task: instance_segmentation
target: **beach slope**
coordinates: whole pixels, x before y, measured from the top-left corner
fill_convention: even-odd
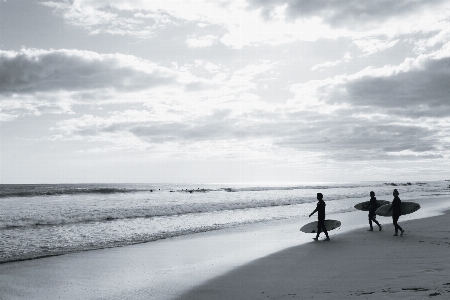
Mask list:
[[[448,212],[446,214],[434,217],[404,222],[401,217],[399,223],[405,230],[405,235],[396,237],[392,225],[383,226],[383,231],[368,232],[366,227],[336,236],[331,242],[320,241],[290,248],[252,262],[214,279],[182,295],[178,300],[223,299],[392,299],[450,299],[450,227],[450,216]],[[391,218],[383,218],[384,223],[391,222]]]

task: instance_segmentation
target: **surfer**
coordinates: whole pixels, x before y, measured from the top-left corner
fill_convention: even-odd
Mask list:
[[[368,231],[373,231],[373,227],[372,222],[376,223],[378,225],[379,229],[379,231],[382,231],[382,227],[378,221],[376,219],[376,215],[375,211],[380,207],[380,205],[377,201],[375,194],[372,190],[370,193],[369,212],[368,216],[370,228]]]
[[[398,236],[398,230],[400,230],[400,236],[402,236],[404,232],[404,231],[397,223],[399,218],[401,214],[401,201],[399,197],[398,198],[399,193],[396,188],[395,190],[394,188],[393,194],[394,198],[392,202],[391,208],[389,210],[386,214],[387,215],[392,209],[393,213],[392,217],[393,219],[393,224],[395,228],[395,232],[394,236]]]
[[[318,201],[316,209],[308,216],[311,217],[314,213],[318,212],[318,229],[316,237],[312,239],[317,241],[319,236],[322,231],[322,229],[326,236],[326,241],[330,241],[324,222],[325,220],[325,208],[326,204],[323,200],[323,196],[321,193],[317,193],[317,197]]]

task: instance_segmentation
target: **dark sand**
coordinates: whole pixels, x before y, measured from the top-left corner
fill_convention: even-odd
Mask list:
[[[404,222],[400,219],[399,224],[406,230],[404,236],[393,236],[393,225],[385,225],[382,231],[366,232],[367,228],[355,230],[338,236],[330,242],[320,241],[290,248],[255,261],[212,280],[182,295],[178,300],[223,299],[243,300],[260,299],[450,299],[450,213],[440,216]]]

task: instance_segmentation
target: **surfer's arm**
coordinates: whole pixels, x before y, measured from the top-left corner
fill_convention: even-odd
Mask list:
[[[316,207],[316,209],[308,216],[310,217],[315,213],[318,211],[318,207]]]

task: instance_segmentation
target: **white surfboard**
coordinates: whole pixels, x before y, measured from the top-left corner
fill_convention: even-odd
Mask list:
[[[420,204],[413,202],[402,202],[401,205],[401,215],[411,214],[412,213],[420,209]],[[376,210],[376,214],[380,216],[392,216],[393,212],[392,210],[387,214],[386,214],[389,210],[391,208],[392,204],[388,204],[381,207]]]
[[[317,227],[318,225],[318,221],[314,221],[314,222],[309,223],[300,228],[300,231],[307,233],[317,233],[318,228]],[[341,226],[341,222],[337,220],[325,220],[324,223],[325,227],[327,231],[330,231],[337,228]]]
[[[366,202],[362,202],[355,205],[354,208],[360,210],[365,211],[369,211],[369,207],[370,201],[364,201]],[[377,200],[377,203],[381,206],[388,204],[390,204],[390,201],[382,200]]]

